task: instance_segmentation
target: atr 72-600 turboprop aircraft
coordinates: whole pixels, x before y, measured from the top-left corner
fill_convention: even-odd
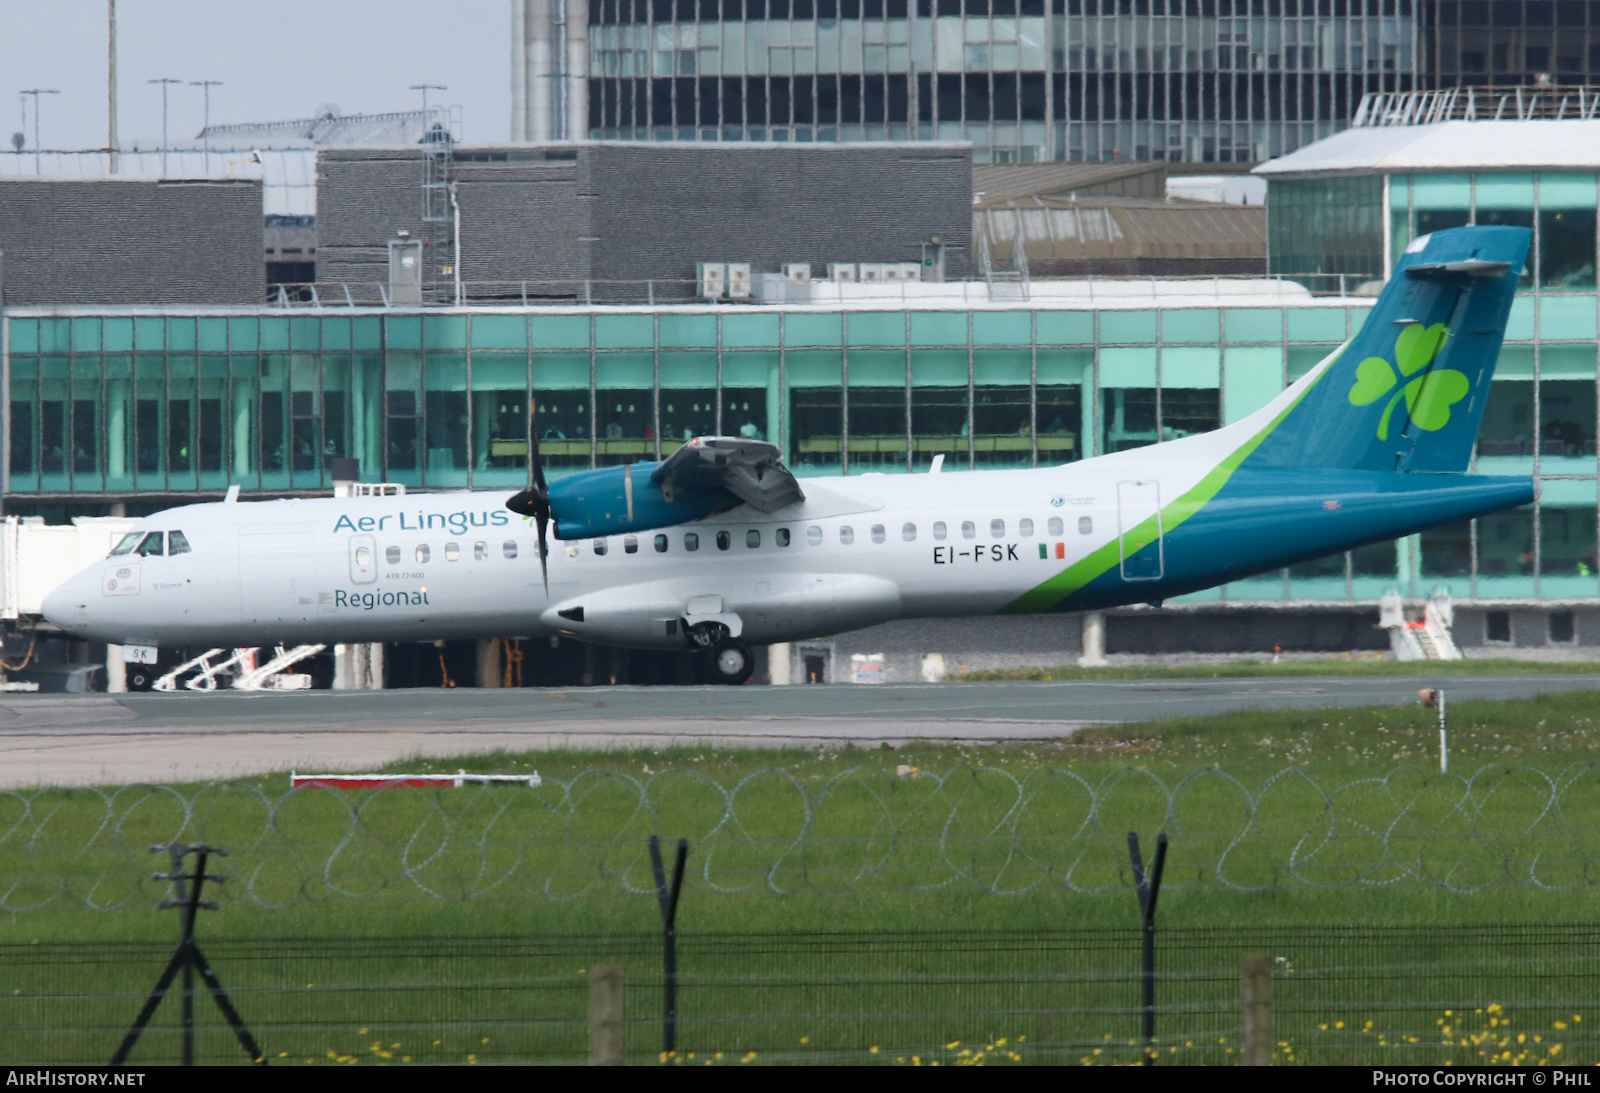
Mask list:
[[[736,684],[751,675],[750,645],[818,636],[903,618],[1072,611],[1162,600],[1286,565],[1532,501],[1538,490],[1532,478],[1470,476],[1466,472],[1531,234],[1521,228],[1467,226],[1412,241],[1359,334],[1254,415],[1209,433],[1049,468],[795,480],[773,445],[734,437],[694,439],[663,461],[572,474],[546,486],[534,443],[526,491],[195,504],[152,514],[110,554],[47,597],[44,616],[73,636],[136,647],[200,648],[560,634],[627,648],[701,648],[713,679]]]

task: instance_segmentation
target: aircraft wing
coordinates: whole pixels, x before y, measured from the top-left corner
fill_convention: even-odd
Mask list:
[[[804,494],[794,476],[782,463],[779,448],[770,443],[737,437],[698,437],[689,441],[660,464],[651,475],[651,482],[661,487],[669,503],[676,488],[695,493],[725,489],[759,512],[769,513],[794,502],[804,500]]]

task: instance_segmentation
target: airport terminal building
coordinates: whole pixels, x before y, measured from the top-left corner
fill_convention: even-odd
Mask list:
[[[1406,120],[1397,103],[1366,124],[1266,166],[1273,269],[1303,276],[1054,280],[979,276],[871,283],[828,281],[826,255],[810,255],[816,279],[736,300],[598,300],[598,279],[559,298],[404,300],[331,291],[264,304],[16,303],[4,311],[5,512],[49,518],[151,510],[243,487],[246,497],[326,494],[334,459],[357,459],[363,480],[401,483],[409,490],[518,488],[526,481],[526,414],[536,401],[542,452],[552,473],[662,457],[689,435],[723,433],[771,439],[799,476],[921,473],[941,454],[945,470],[1052,465],[1215,428],[1256,410],[1361,327],[1389,259],[1416,235],[1468,222],[1525,224],[1536,232],[1530,271],[1514,311],[1475,457],[1478,473],[1537,474],[1544,490],[1536,506],[1326,558],[1105,620],[1110,655],[1385,649],[1389,639],[1375,627],[1378,599],[1393,589],[1414,603],[1445,590],[1454,602],[1456,642],[1470,655],[1591,656],[1600,645],[1600,567],[1597,557],[1597,216],[1600,120]],[[1084,648],[1076,618],[898,624],[794,649],[796,673],[847,679],[851,653],[885,653],[889,678],[913,678],[921,654],[942,653],[951,668],[1070,663]],[[938,236],[950,269],[975,268],[969,225],[944,222],[971,208],[968,195],[927,206],[927,223],[892,224],[876,246],[886,260]],[[645,656],[590,652],[563,677],[647,681],[674,677]],[[727,245],[715,255],[677,254],[682,279],[694,278],[694,258],[732,257]]]

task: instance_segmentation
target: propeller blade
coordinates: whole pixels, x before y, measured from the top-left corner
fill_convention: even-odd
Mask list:
[[[540,453],[538,429],[535,422],[536,400],[532,400],[530,404],[529,431],[529,490],[537,489],[548,496],[548,490]]]
[[[548,550],[547,531],[550,514],[549,493],[539,449],[539,439],[536,421],[537,398],[530,398],[529,415],[529,445],[528,454],[529,476],[529,492],[536,493],[539,499],[539,511],[534,514],[543,587],[548,598]]]
[[[624,464],[624,489],[626,504],[626,518],[630,525],[634,520],[634,493],[632,471],[632,463]]]
[[[548,598],[548,575],[547,554],[548,548],[547,537],[548,515],[548,505],[546,505],[544,512],[535,517],[538,546],[538,551],[544,588],[545,592]]]

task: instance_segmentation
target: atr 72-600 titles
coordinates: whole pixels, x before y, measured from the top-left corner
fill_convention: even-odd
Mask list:
[[[940,474],[795,479],[770,443],[713,436],[692,441],[663,461],[575,473],[547,485],[533,443],[528,490],[194,504],[151,515],[110,553],[47,597],[44,616],[73,636],[135,647],[199,648],[561,634],[625,648],[702,649],[712,678],[737,684],[751,675],[750,645],[825,635],[902,618],[1064,612],[1162,600],[1313,558],[1532,501],[1538,490],[1533,479],[1465,474],[1531,235],[1521,228],[1467,226],[1412,241],[1358,334],[1258,412],[1216,431],[1055,467]]]

